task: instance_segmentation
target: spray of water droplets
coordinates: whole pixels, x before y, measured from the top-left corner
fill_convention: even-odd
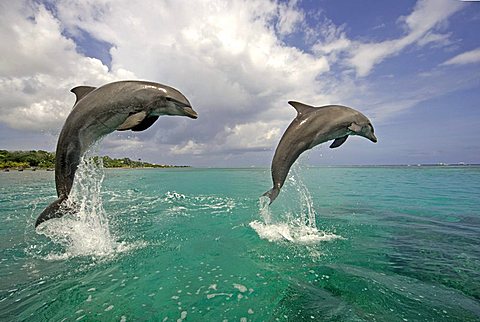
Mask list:
[[[249,224],[257,233],[261,238],[269,240],[271,242],[286,241],[298,244],[314,244],[323,241],[329,241],[334,239],[341,238],[340,236],[322,231],[317,228],[316,219],[316,215],[311,194],[301,178],[301,169],[298,165],[291,168],[291,174],[288,179],[288,184],[294,188],[297,196],[296,200],[300,207],[299,214],[294,214],[288,213],[278,216],[273,213],[269,205],[269,198],[261,196],[259,200],[259,210],[262,221],[256,220]]]
[[[124,243],[117,242],[115,236],[111,233],[108,218],[103,206],[101,191],[102,184],[105,176],[101,158],[96,159],[86,156],[81,159],[81,161],[75,175],[75,181],[68,199],[62,204],[61,209],[65,214],[62,218],[54,219],[48,221],[38,227],[37,232],[47,237],[57,246],[61,246],[62,251],[48,254],[45,258],[54,260],[80,256],[86,256],[99,257],[112,256],[117,253],[126,251],[132,248],[132,245],[128,245]]]

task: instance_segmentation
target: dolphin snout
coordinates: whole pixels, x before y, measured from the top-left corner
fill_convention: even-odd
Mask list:
[[[193,119],[197,119],[198,118],[198,114],[197,112],[193,110],[193,108],[189,106],[185,106],[183,109],[185,115]]]
[[[377,141],[378,141],[376,137],[372,132],[369,138],[372,142],[377,143]]]

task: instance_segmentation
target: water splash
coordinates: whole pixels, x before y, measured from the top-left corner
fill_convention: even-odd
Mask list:
[[[300,221],[312,229],[316,229],[316,214],[313,205],[313,201],[310,192],[304,183],[301,176],[301,172],[298,167],[292,167],[292,174],[289,178],[289,180],[298,193],[301,207],[300,217]]]
[[[328,241],[342,237],[337,235],[319,230],[316,223],[316,215],[311,194],[301,178],[301,166],[297,165],[291,168],[291,175],[289,176],[287,184],[294,188],[297,194],[296,200],[300,207],[299,215],[294,215],[287,211],[282,218],[277,218],[273,213],[269,205],[269,198],[262,196],[259,200],[259,212],[264,222],[256,220],[250,223],[250,227],[254,229],[261,238],[266,239],[271,242],[284,241],[301,244],[314,244],[323,241]]]
[[[270,201],[269,197],[265,196],[261,196],[259,199],[259,208],[260,214],[263,219],[263,220],[267,225],[272,223],[272,217],[273,215],[271,210],[269,206]]]
[[[111,256],[117,253],[126,251],[139,245],[129,245],[117,242],[115,236],[110,232],[109,223],[106,213],[103,207],[101,192],[102,185],[105,175],[101,158],[95,159],[85,155],[81,160],[75,176],[75,181],[68,199],[64,203],[61,208],[66,213],[62,218],[50,220],[38,227],[37,232],[49,238],[54,244],[63,250],[59,253],[51,253],[46,256],[46,259],[55,260],[65,259],[78,256],[87,256],[98,257]]]
[[[281,223],[267,224],[260,221],[256,220],[249,223],[250,227],[256,231],[260,238],[265,239],[271,242],[278,242],[285,241],[297,244],[302,244],[306,245],[313,244],[324,241],[328,241],[341,238],[341,236],[326,232],[300,224],[294,221],[285,223]]]

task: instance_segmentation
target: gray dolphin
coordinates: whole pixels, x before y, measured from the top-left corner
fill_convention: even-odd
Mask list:
[[[181,92],[171,87],[157,83],[144,81],[120,81],[107,84],[97,88],[88,86],[82,86],[76,87],[71,90],[76,96],[76,101],[72,110],[66,120],[59,137],[56,150],[55,180],[58,199],[51,204],[40,214],[35,223],[35,227],[47,220],[64,216],[59,209],[63,201],[67,199],[72,187],[76,171],[81,158],[91,145],[102,137],[116,130],[122,131],[126,130],[143,131],[153,125],[160,115],[172,115],[187,116],[194,119],[198,117],[197,113],[193,110],[189,101]]]
[[[287,102],[297,110],[297,116],[291,123],[283,135],[277,147],[272,161],[271,170],[273,182],[273,188],[262,195],[270,197],[270,204],[276,199],[285,181],[291,166],[304,151],[308,150],[321,143],[334,139],[329,148],[336,148],[342,145],[347,139],[349,135],[358,135],[367,138],[373,142],[377,142],[371,122],[360,112],[346,106],[332,105],[317,107],[310,106],[296,101]]]

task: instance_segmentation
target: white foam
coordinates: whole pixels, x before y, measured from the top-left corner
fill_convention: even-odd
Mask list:
[[[257,220],[253,221],[248,225],[256,231],[260,238],[273,242],[285,241],[298,244],[303,244],[307,245],[337,239],[342,237],[334,234],[325,232],[317,229],[315,212],[312,198],[308,189],[301,178],[297,165],[292,168],[292,174],[288,180],[288,184],[296,190],[298,198],[296,201],[300,207],[299,215],[293,216],[287,212],[287,219],[275,215],[269,207],[269,197],[260,197],[259,202],[259,212],[263,222]]]
[[[74,184],[71,192],[68,198],[62,207],[69,209],[74,209],[61,218],[52,219],[44,223],[37,228],[37,232],[44,235],[56,244],[62,245],[63,250],[59,253],[52,253],[45,256],[45,260],[64,260],[72,257],[81,256],[103,257],[110,256],[145,246],[144,242],[129,244],[122,242],[118,242],[110,231],[108,219],[103,206],[101,195],[101,188],[104,177],[104,171],[101,163],[96,163],[92,158],[84,157],[81,161],[76,173]]]
[[[241,284],[234,283],[233,285],[235,289],[236,288],[237,289],[242,293],[247,291],[247,287]]]
[[[188,313],[187,311],[183,311],[182,310],[181,315],[179,319],[177,319],[177,322],[180,322],[186,319]]]
[[[230,298],[234,295],[230,293],[213,293],[211,294],[207,294],[207,299],[211,299],[218,296],[224,296]]]
[[[296,225],[289,223],[266,224],[259,221],[253,221],[248,225],[256,231],[260,238],[273,242],[285,241],[300,244],[313,244],[325,241],[330,241],[336,239],[342,238],[342,237],[334,234],[321,231],[316,228],[305,226]]]

